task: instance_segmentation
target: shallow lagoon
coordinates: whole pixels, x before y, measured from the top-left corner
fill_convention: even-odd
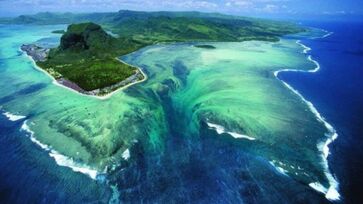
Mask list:
[[[179,201],[195,200],[216,202],[266,199],[291,201],[288,195],[298,192],[302,194],[312,194],[309,199],[322,198],[308,187],[309,183],[318,182],[329,188],[320,151],[316,145],[326,140],[327,129],[316,117],[305,103],[274,76],[274,71],[282,69],[294,69],[309,70],[315,68],[315,64],[307,60],[306,55],[294,38],[284,39],[277,43],[258,42],[254,41],[239,43],[212,43],[217,49],[210,50],[198,48],[190,44],[154,45],[123,57],[126,62],[141,67],[149,77],[147,81],[116,93],[111,98],[104,100],[83,96],[53,84],[51,79],[43,73],[35,70],[32,61],[19,51],[19,45],[58,35],[49,33],[64,26],[27,27],[21,26],[2,27],[1,36],[4,43],[1,50],[2,70],[0,100],[3,110],[13,114],[27,116],[22,120],[34,133],[34,138],[60,154],[49,154],[57,158],[62,154],[73,159],[71,164],[75,170],[88,168],[87,174],[94,178],[93,170],[99,172],[98,179],[106,172],[108,182],[118,186],[122,199],[126,201],[139,200],[140,196],[149,201],[162,201],[168,199]],[[271,188],[271,183],[284,181],[286,186],[278,185]],[[289,185],[297,186],[295,190],[287,191]],[[130,151],[130,158],[124,156],[126,151]],[[64,157],[63,161],[57,160],[60,165],[64,164]],[[284,189],[281,195],[275,192]],[[241,135],[247,136],[254,140],[247,139]],[[174,197],[167,197],[172,193]]]

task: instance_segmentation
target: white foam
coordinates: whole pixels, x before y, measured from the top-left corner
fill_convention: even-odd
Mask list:
[[[339,183],[337,186],[333,186],[329,187],[329,188],[326,194],[325,195],[327,199],[332,201],[336,200],[340,200],[340,196],[341,197],[337,189],[338,189],[339,185],[338,187]]]
[[[2,114],[6,117],[11,121],[16,121],[26,118],[26,116],[18,115],[13,114],[9,112],[5,112]]]
[[[73,171],[82,173],[87,175],[93,179],[96,180],[98,173],[98,171],[91,168],[85,165],[80,164],[74,161],[73,159],[63,155],[59,153],[54,150],[51,150],[49,153],[50,156],[55,159],[56,163],[60,166],[68,167],[72,169]]]
[[[323,185],[318,182],[313,182],[315,183],[310,183],[309,186],[315,190],[322,193],[326,194],[327,190]]]
[[[321,30],[326,33],[325,35],[317,37],[312,37],[309,39],[314,39],[325,38],[331,36],[333,33],[334,35],[334,32],[330,32],[326,30],[322,29]]]
[[[50,149],[51,148],[47,145],[43,144],[34,138],[34,133],[29,127],[27,124],[27,120],[25,121],[24,121],[21,127],[21,129],[30,134],[29,135],[29,136],[32,142],[33,142],[39,146],[43,149],[49,151]]]
[[[128,160],[130,157],[130,153],[129,149],[126,149],[122,154],[122,158],[125,158],[123,159]]]
[[[281,174],[286,175],[284,176],[288,176],[287,173],[288,175],[288,171],[279,166],[276,166],[274,162],[276,161],[270,161],[269,163]],[[279,162],[279,163],[283,164],[280,162]]]
[[[323,192],[328,200],[340,200],[340,195],[338,191],[339,187],[339,183],[336,179],[330,172],[327,159],[329,155],[329,146],[336,138],[337,140],[338,135],[336,131],[320,114],[312,103],[304,98],[298,91],[293,88],[288,84],[282,80],[278,78],[278,73],[286,71],[301,72],[316,72],[320,70],[320,65],[317,61],[313,60],[311,54],[307,58],[308,60],[313,62],[316,66],[316,68],[308,71],[303,70],[289,69],[284,69],[274,72],[275,77],[279,80],[288,88],[292,91],[304,101],[308,106],[310,110],[316,117],[318,121],[322,123],[326,127],[328,131],[326,140],[322,142],[317,145],[318,149],[322,154],[322,162],[324,169],[325,176],[328,180],[329,184],[329,188],[322,188],[322,184],[316,182],[309,184],[309,186],[320,192]],[[302,46],[306,50],[307,46],[303,45],[300,40],[295,42]],[[328,34],[324,37],[331,35],[333,33]]]
[[[91,178],[95,180],[96,180],[99,173],[98,171],[88,166],[75,162],[73,159],[63,155],[54,150],[51,149],[51,147],[38,141],[34,136],[34,132],[31,130],[27,124],[27,120],[26,119],[21,127],[22,130],[28,133],[31,140],[33,142],[43,149],[49,152],[49,154],[56,162],[59,166],[62,166],[67,167],[72,169],[73,171],[82,173],[87,175]]]
[[[314,182],[309,184],[310,187],[317,191],[325,194],[327,199],[332,200],[338,200],[340,199],[340,195],[336,189],[334,188],[329,187],[329,189],[325,188],[323,185],[318,182]]]
[[[257,139],[246,135],[245,135],[233,132],[226,132],[229,134],[233,137],[236,138],[242,138],[250,140],[254,140]]]
[[[333,32],[331,32],[325,31],[327,32],[328,32],[328,33],[321,37],[321,38],[325,38],[333,34]]]
[[[300,40],[298,40],[295,42],[304,48],[303,53],[306,54],[310,51],[311,51],[311,48],[306,46],[307,45],[302,44]]]
[[[214,129],[219,134],[227,133],[228,134],[237,139],[243,139],[254,140],[257,139],[246,135],[245,135],[238,133],[227,131],[226,131],[224,127],[220,125],[207,122],[207,124],[209,127]]]
[[[221,134],[225,132],[224,129],[224,127],[219,125],[207,122],[207,124],[210,128],[214,128],[218,134]]]

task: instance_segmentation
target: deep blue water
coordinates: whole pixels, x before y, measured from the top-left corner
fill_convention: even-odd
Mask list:
[[[292,85],[317,107],[319,111],[335,128],[339,135],[338,139],[330,146],[331,154],[329,158],[329,163],[332,170],[336,175],[340,183],[340,189],[346,203],[363,203],[363,117],[363,27],[363,23],[351,22],[305,22],[306,25],[325,29],[335,33],[327,38],[301,41],[306,45],[312,48],[311,54],[313,58],[319,62],[321,66],[319,72],[313,74],[309,73],[281,73],[280,78]]]
[[[273,170],[263,158],[256,157],[242,152],[240,147],[232,145],[230,137],[220,142],[215,140],[214,132],[205,128],[204,133],[205,137],[187,144],[176,136],[170,139],[170,147],[172,154],[165,158],[165,163],[175,162],[174,168],[167,169],[163,166],[146,166],[142,149],[137,150],[138,160],[136,167],[115,176],[120,189],[120,193],[124,200],[132,202],[143,200],[150,201],[166,201],[171,198],[174,202],[185,202],[224,203],[228,202],[239,203],[238,196],[243,197],[246,203],[319,203],[326,202],[323,196],[291,179],[280,175]],[[331,146],[330,166],[340,182],[341,192],[346,203],[363,203],[361,185],[363,181],[363,137],[363,121],[361,117],[363,113],[363,82],[362,78],[363,70],[363,24],[353,23],[327,23],[307,22],[306,24],[335,32],[325,39],[303,40],[302,42],[312,48],[311,55],[321,64],[321,70],[316,73],[282,73],[278,76],[298,89],[308,100],[313,102],[318,110],[338,131],[339,137]],[[105,182],[92,180],[85,175],[74,172],[68,168],[57,166],[54,160],[44,151],[39,148],[27,138],[24,132],[19,131],[23,121],[12,122],[0,113],[0,203],[107,203],[112,192]],[[192,166],[172,160],[178,154],[182,154],[187,147],[193,149],[193,154]],[[215,179],[222,174],[224,178],[230,179],[227,183],[234,186],[226,186],[223,180]],[[204,157],[215,160],[207,163],[202,161]],[[151,172],[159,176],[148,175],[144,172]],[[236,193],[227,189],[240,189]],[[181,176],[172,172],[182,172]],[[133,185],[138,187],[130,190]],[[160,161],[155,157],[155,163]],[[179,178],[185,179],[180,182]],[[40,87],[29,87],[35,89]],[[172,112],[170,117],[174,117]]]
[[[0,193],[0,203],[93,203],[106,202],[110,196],[111,192],[105,183],[91,180],[85,175],[75,173],[68,168],[58,166],[52,158],[42,149],[36,145],[28,138],[24,132],[19,131],[23,121],[21,120],[15,122],[9,121],[6,117],[1,114],[0,117]]]

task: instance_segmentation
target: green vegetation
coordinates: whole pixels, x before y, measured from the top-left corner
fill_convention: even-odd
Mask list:
[[[122,36],[134,39],[139,41],[148,43],[163,42],[174,42],[197,41],[238,41],[255,40],[278,41],[279,37],[286,34],[302,31],[296,27],[284,26],[281,24],[271,23],[273,22],[267,23],[260,21],[253,21],[241,19],[202,18],[178,17],[175,18],[160,16],[143,19],[126,19],[117,26],[113,26],[114,32]]]
[[[174,42],[197,41],[235,41],[256,40],[277,41],[280,36],[304,31],[305,30],[293,23],[242,17],[226,15],[215,13],[187,12],[146,12],[122,10],[118,12],[77,14],[69,13],[51,13],[47,12],[34,15],[24,15],[11,19],[0,19],[0,22],[5,23],[36,24],[67,24],[85,22],[93,22],[101,25],[119,36],[124,37],[130,40],[135,40],[142,43],[151,44],[159,42]]]
[[[117,39],[107,34],[99,25],[92,23],[82,23],[80,24],[73,24],[69,26],[66,33],[61,38],[60,47],[53,49],[51,49],[47,60],[43,62],[37,62],[37,64],[57,79],[60,78],[65,78],[75,83],[84,90],[89,91],[110,86],[119,82],[127,78],[135,73],[135,68],[121,62],[114,58],[123,54],[129,50],[134,50],[142,46],[134,43],[135,44],[130,45],[123,38]]]
[[[291,23],[232,16],[215,13],[185,12],[141,12],[128,10],[111,13],[101,13],[79,14],[66,13],[62,14],[52,13],[41,13],[34,15],[23,15],[13,19],[2,19],[0,22],[34,24],[84,23],[69,26],[67,32],[62,36],[60,48],[51,50],[47,61],[37,63],[46,70],[52,70],[53,76],[61,76],[77,84],[82,88],[87,91],[105,87],[116,83],[133,73],[133,68],[124,64],[118,63],[115,58],[121,55],[127,54],[145,46],[161,42],[232,42],[237,42],[251,40],[278,41],[280,36],[304,31],[304,29]],[[114,35],[109,35],[96,23],[100,24]],[[210,48],[212,47],[201,45],[200,48]]]

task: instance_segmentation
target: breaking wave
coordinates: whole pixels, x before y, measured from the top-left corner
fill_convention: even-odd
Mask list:
[[[317,148],[322,154],[322,162],[324,169],[325,175],[329,183],[328,189],[318,182],[310,183],[309,186],[319,192],[324,193],[326,198],[329,200],[340,200],[340,195],[338,191],[339,189],[339,184],[335,177],[330,172],[327,159],[330,153],[329,150],[329,146],[336,138],[337,140],[338,135],[336,131],[331,124],[330,124],[324,119],[311,102],[307,100],[294,88],[284,81],[278,78],[278,74],[281,72],[307,72],[314,73],[320,70],[320,64],[316,60],[312,59],[312,55],[308,55],[307,59],[315,64],[316,66],[315,68],[307,71],[303,70],[289,69],[282,69],[274,72],[274,76],[284,84],[284,85],[298,96],[306,103],[317,119],[320,122],[326,127],[328,131],[326,135],[327,139],[325,141],[318,143]],[[303,53],[306,54],[312,49],[303,44],[299,40],[295,42],[304,48]],[[325,35],[321,38],[327,37],[334,34],[330,32]]]
[[[245,135],[238,133],[234,132],[226,131],[224,127],[220,125],[211,123],[209,122],[207,122],[208,127],[214,129],[218,134],[222,134],[224,133],[228,134],[237,139],[242,139],[255,140],[256,138]]]
[[[73,159],[63,155],[54,150],[49,146],[40,142],[34,137],[34,133],[27,124],[28,120],[25,120],[21,126],[21,130],[27,132],[32,142],[36,144],[44,150],[48,152],[49,156],[53,158],[59,166],[62,166],[70,168],[75,172],[83,173],[84,174],[95,180],[97,179],[98,175],[100,175],[100,172],[86,165],[75,162]]]

